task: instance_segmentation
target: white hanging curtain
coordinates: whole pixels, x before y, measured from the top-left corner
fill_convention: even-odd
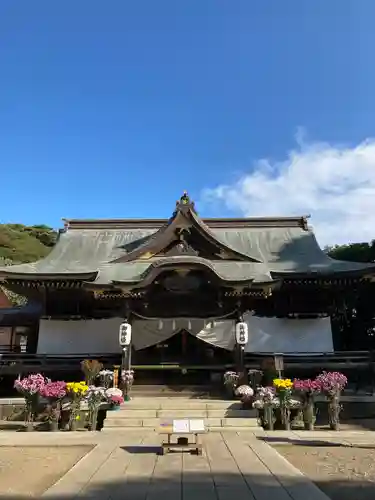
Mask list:
[[[138,350],[155,345],[170,338],[181,330],[186,330],[192,335],[210,344],[227,349],[233,349],[234,343],[234,321],[209,321],[198,318],[191,319],[181,318],[175,319],[151,320],[137,320],[133,321],[133,327],[132,342],[135,349]]]

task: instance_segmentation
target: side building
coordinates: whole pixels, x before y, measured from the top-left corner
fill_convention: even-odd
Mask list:
[[[28,353],[63,355],[88,355],[120,354],[117,329],[124,318],[132,323],[132,363],[143,366],[167,363],[206,365],[232,362],[235,343],[234,326],[236,321],[245,320],[249,327],[248,353],[295,352],[316,353],[329,352],[343,348],[339,323],[363,289],[375,278],[375,265],[344,262],[331,259],[321,250],[305,217],[220,219],[200,219],[189,196],[185,192],[177,203],[170,219],[110,220],[66,220],[56,245],[50,254],[38,262],[0,268],[0,282],[7,288],[26,297],[42,311],[38,327],[29,332]]]

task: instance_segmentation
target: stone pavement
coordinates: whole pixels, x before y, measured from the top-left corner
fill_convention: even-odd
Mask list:
[[[134,431],[103,433],[78,432],[74,433],[26,433],[0,432],[0,445],[25,445],[67,446],[86,444],[96,444],[95,448],[90,452],[53,486],[43,494],[43,498],[66,500],[70,499],[113,500],[121,499],[144,500],[231,500],[269,500],[328,500],[326,496],[300,472],[291,465],[262,439],[283,443],[289,443],[303,439],[312,442],[321,441],[347,444],[375,444],[375,432],[364,431],[331,433],[327,432],[263,432],[259,430],[239,432],[232,431],[207,433],[203,438],[204,450],[203,457],[179,452],[161,456],[156,453],[161,439],[156,432],[140,430]]]

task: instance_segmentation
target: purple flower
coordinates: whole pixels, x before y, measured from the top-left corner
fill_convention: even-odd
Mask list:
[[[343,374],[339,372],[327,372],[323,371],[315,380],[321,385],[321,390],[326,393],[331,394],[336,394],[341,392],[347,384],[347,377]]]
[[[265,404],[271,403],[274,400],[276,391],[274,387],[270,386],[268,387],[260,387],[258,391],[257,395],[261,401],[262,400]]]

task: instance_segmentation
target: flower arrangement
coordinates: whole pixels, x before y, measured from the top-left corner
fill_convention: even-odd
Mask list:
[[[89,386],[87,391],[85,395],[85,399],[87,402],[89,409],[89,430],[96,430],[97,426],[97,421],[99,408],[101,403],[106,400],[105,387]]]
[[[289,379],[275,378],[273,382],[280,404],[280,409],[281,421],[283,426],[285,430],[290,430],[290,420],[291,398],[293,386],[293,382]]]
[[[113,396],[122,396],[122,391],[118,388],[117,388],[113,387],[115,388],[110,388],[105,391],[105,395],[107,398],[108,399],[112,397]]]
[[[66,388],[67,396],[72,399],[82,399],[88,390],[89,387],[84,380],[80,382],[69,382],[66,384]]]
[[[229,398],[233,398],[235,390],[238,384],[239,378],[239,374],[233,371],[226,371],[224,374],[223,379],[225,390]]]
[[[45,385],[47,381],[41,374],[32,374],[22,379],[18,378],[14,383],[14,388],[21,394],[22,394],[25,400],[25,422],[27,426],[26,429],[28,430],[32,430],[32,422],[34,421],[39,401],[39,396],[41,391]]]
[[[274,416],[274,409],[276,400],[275,393],[275,388],[270,386],[266,387],[259,387],[258,391],[257,391],[255,400],[253,403],[253,407],[257,409],[261,421],[263,426],[268,429],[272,431],[275,419]]]
[[[58,431],[58,423],[60,418],[61,410],[61,401],[66,395],[66,383],[63,381],[55,381],[55,382],[48,380],[46,384],[40,389],[40,395],[48,400],[48,408],[49,406],[48,418],[50,426],[50,430],[54,431]]]
[[[276,398],[275,397],[275,391],[274,387],[260,387],[258,391],[257,390],[256,398],[252,406],[258,409],[263,409],[265,405],[270,405],[274,403]]]
[[[321,391],[328,395],[335,395],[341,393],[347,384],[347,377],[343,374],[339,372],[326,372],[324,371],[316,378],[316,382],[320,384]]]
[[[121,373],[121,380],[124,394],[125,398],[126,401],[130,400],[130,391],[132,386],[134,382],[134,370],[129,369],[127,370],[122,370]]]
[[[303,380],[301,379],[295,379],[293,382],[294,389],[299,392],[301,393],[316,394],[321,392],[321,385],[319,381],[315,379],[316,380],[308,379]]]
[[[293,382],[289,379],[276,378],[273,380],[273,384],[277,391],[288,391],[293,389]]]
[[[22,379],[18,378],[14,383],[14,388],[24,396],[29,396],[40,393],[41,388],[43,388],[46,383],[46,379],[40,374],[32,374]]]
[[[89,388],[87,384],[83,381],[79,382],[68,382],[66,385],[66,390],[67,396],[70,401],[70,411],[69,426],[70,430],[76,430],[77,422],[79,418],[79,411],[81,403]]]
[[[347,384],[347,377],[343,374],[339,372],[327,372],[323,371],[315,380],[321,385],[321,391],[325,394],[328,401],[328,416],[330,428],[333,430],[338,430],[339,426],[339,417],[342,407],[340,404],[340,399],[341,393]]]
[[[122,391],[120,389],[116,388],[110,388],[105,391],[105,395],[107,399],[111,406],[111,409],[119,409],[119,407],[123,402],[124,404],[124,399],[122,395]]]
[[[236,396],[239,396],[244,406],[245,407],[249,406],[251,407],[252,400],[254,395],[254,391],[250,386],[246,385],[240,385],[235,391]]]
[[[121,378],[123,382],[128,384],[131,385],[133,384],[134,380],[134,370],[130,370],[132,369],[128,370],[122,370],[121,374]]]
[[[240,397],[245,396],[251,397],[254,395],[254,391],[253,390],[250,386],[246,385],[241,385],[235,390],[235,394]]]
[[[100,382],[103,387],[108,388],[113,384],[114,377],[114,373],[112,370],[108,370],[104,369],[99,372],[97,377],[98,377]]]
[[[236,385],[239,379],[239,375],[236,372],[232,371],[226,371],[223,378],[224,380],[224,385],[229,385],[233,386]]]
[[[315,395],[321,392],[322,387],[320,382],[316,378],[315,380],[309,379],[302,380],[300,379],[295,379],[293,383],[294,383],[294,388],[300,395],[302,399],[302,409],[304,425],[306,430],[313,430],[316,418],[316,414],[314,400]]]
[[[85,382],[86,380],[87,385],[92,385],[95,379],[103,368],[103,364],[98,361],[99,360],[92,360],[86,359],[81,362],[81,369],[85,377]]]
[[[115,406],[119,406],[124,403],[124,398],[122,396],[118,396],[114,395],[115,396],[111,396],[111,404]]]
[[[66,388],[67,384],[63,381],[48,381],[45,385],[41,387],[40,392],[41,396],[51,400],[60,400],[66,396]]]

